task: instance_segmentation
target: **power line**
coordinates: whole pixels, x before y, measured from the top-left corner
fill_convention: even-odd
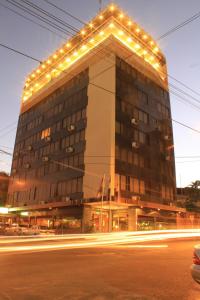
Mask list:
[[[173,27],[167,31],[167,32],[163,34],[159,37],[158,36],[157,40],[160,40],[168,36],[178,30],[192,22],[200,17],[200,12],[197,13],[188,19],[187,19],[179,24],[177,26]]]
[[[200,133],[200,131],[183,123],[179,121],[172,119],[172,121],[180,125],[193,131],[197,133]]]
[[[47,27],[33,20],[11,8],[1,3],[0,2],[0,6],[1,6],[17,15],[25,19],[26,20],[27,20],[48,31],[56,35],[64,40],[66,38],[60,34],[56,32],[55,32]]]
[[[49,25],[55,29],[58,30],[63,33],[67,35],[71,34],[72,33],[68,31],[62,27],[48,19],[49,18],[46,18],[24,6],[23,5],[16,2],[13,2],[13,0],[4,0],[15,7],[16,7],[20,9],[26,13],[27,13],[32,16],[36,18],[44,23]]]
[[[20,51],[10,47],[7,45],[0,43],[0,46],[9,50],[13,52],[21,55],[32,60],[37,62],[41,63],[43,62],[31,56]]]
[[[73,15],[62,8],[59,7],[53,3],[47,0],[42,0],[45,2],[57,9],[65,14],[69,16],[83,25],[87,24],[85,23],[87,22],[84,22],[78,18]]]
[[[24,56],[40,63],[42,62],[40,60],[26,54],[22,52],[15,49],[14,49],[2,44],[0,44],[0,46],[2,46],[8,49],[9,50],[11,50],[16,53],[20,54]],[[197,130],[191,127],[180,122],[173,119],[172,120],[172,121],[178,123],[178,124],[190,129],[196,132],[200,133],[200,131]],[[95,87],[103,89],[103,90],[108,92],[112,94],[114,93],[115,95],[115,92],[111,91],[100,86],[90,82],[89,84],[94,85]],[[181,97],[180,95],[177,96]]]
[[[41,7],[35,4],[30,1],[26,0],[21,0],[21,2],[23,2],[27,5],[40,12],[48,17],[52,18],[54,20],[62,25],[67,27],[69,29],[76,33],[78,33],[77,29],[73,26],[59,18],[54,16],[54,15],[41,8]]]
[[[49,14],[46,10],[42,9],[38,6],[27,0],[21,0],[21,1],[26,3],[32,7],[33,7],[38,10],[38,9],[43,13],[48,16],[55,19],[56,21],[60,22],[65,25],[65,26],[69,26],[69,24],[65,22],[63,23],[63,20],[60,19],[51,14]],[[72,18],[78,21],[82,24],[86,25],[86,23],[81,20],[70,13],[69,14],[66,10],[62,9],[56,5],[47,0],[42,0],[54,7],[68,15]],[[200,95],[199,93],[190,88],[186,85],[175,78],[169,74],[167,74],[169,77],[176,81],[180,84],[194,93]],[[77,30],[74,26],[72,29],[76,31],[74,32],[78,32],[78,28]],[[200,102],[200,101],[196,99],[193,101],[197,101]],[[192,96],[191,95],[189,96],[194,98],[193,99],[195,98]],[[8,1],[10,0],[6,0]],[[26,9],[28,9],[27,7]]]
[[[194,156],[176,156],[176,158],[179,158],[177,159],[182,158],[200,158],[200,156],[196,155],[192,155]]]

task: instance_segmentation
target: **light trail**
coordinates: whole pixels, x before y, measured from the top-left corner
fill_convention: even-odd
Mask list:
[[[156,248],[160,249],[158,248],[168,248],[168,245],[122,245],[118,246],[118,245],[114,247],[116,248],[121,248],[119,249],[123,248],[121,249],[126,248],[126,249],[129,248],[154,248],[152,249]]]
[[[13,239],[9,239],[9,243],[13,243],[13,241],[21,242],[25,243],[30,240],[33,243],[39,241],[45,242],[57,241],[57,244],[53,243],[34,245],[27,245],[15,246],[13,245],[0,247],[0,253],[11,252],[9,253],[30,252],[51,251],[69,249],[80,249],[89,248],[108,247],[122,246],[125,248],[139,246],[137,245],[129,245],[131,244],[135,244],[152,241],[166,241],[172,239],[198,238],[200,238],[200,230],[170,230],[166,231],[141,232],[126,232],[103,234],[97,234],[77,235],[77,239],[72,242],[67,241],[63,243],[63,240],[68,240],[72,239],[72,236],[56,236],[49,238],[50,237],[35,239]],[[80,237],[83,239],[80,241]],[[146,245],[140,245],[142,247]]]

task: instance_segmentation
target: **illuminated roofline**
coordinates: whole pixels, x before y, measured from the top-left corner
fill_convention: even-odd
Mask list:
[[[61,74],[66,72],[68,68],[75,63],[100,44],[111,35],[112,35],[122,44],[149,64],[159,75],[163,81],[166,81],[165,64],[165,59],[155,42],[147,33],[135,23],[126,15],[122,11],[120,8],[113,4],[111,4],[99,13],[94,19],[81,29],[79,33],[73,37],[52,55],[35,70],[30,74],[26,81],[22,99],[22,103],[23,103],[31,99],[33,95],[47,85],[53,78],[57,77]]]

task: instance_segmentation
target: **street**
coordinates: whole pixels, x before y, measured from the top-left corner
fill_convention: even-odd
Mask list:
[[[126,244],[101,246],[92,248],[72,249],[53,251],[55,250],[34,252],[6,252],[0,254],[0,279],[1,285],[0,300],[50,300],[54,299],[58,300],[73,299],[96,300],[113,299],[126,300],[130,299],[145,300],[160,299],[158,300],[176,299],[195,300],[200,299],[200,286],[193,281],[190,274],[190,267],[192,260],[193,246],[200,242],[200,240],[195,238],[192,240],[167,240],[147,242],[138,244]]]

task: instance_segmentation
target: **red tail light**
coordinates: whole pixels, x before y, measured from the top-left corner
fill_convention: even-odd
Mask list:
[[[200,265],[200,259],[194,251],[193,259],[193,263],[197,265]]]

